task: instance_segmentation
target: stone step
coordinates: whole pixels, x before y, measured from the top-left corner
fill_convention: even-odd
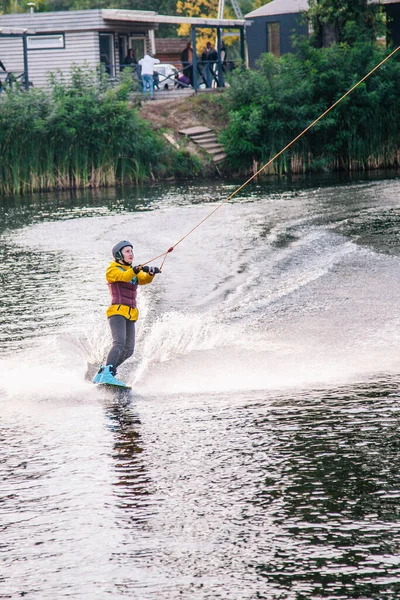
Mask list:
[[[198,140],[195,138],[191,138],[191,141],[196,144],[202,146],[209,144],[213,145],[217,143],[219,143],[216,137],[215,137],[211,139],[202,140]]]
[[[226,154],[224,151],[223,145],[218,142],[216,134],[209,128],[204,126],[198,126],[180,130],[179,133],[188,137],[194,143],[205,151],[212,159],[215,164],[222,161],[226,158]]]
[[[205,149],[208,154],[214,155],[218,154],[222,152],[224,152],[224,148],[221,146],[217,147],[208,149]]]
[[[210,133],[212,130],[210,128],[202,126],[194,126],[196,127],[186,128],[188,129],[179,130],[179,133],[190,137],[194,136],[197,134]]]
[[[205,138],[211,136],[216,136],[215,132],[214,132],[211,130],[209,130],[209,131],[192,134],[191,133],[190,137],[195,138]]]
[[[205,134],[201,135],[195,136],[190,136],[193,142],[197,143],[208,142],[212,142],[217,140],[217,138],[215,134]]]
[[[199,144],[197,145],[210,153],[214,153],[216,151],[223,151],[224,149],[222,145],[218,143],[215,143],[211,144]]]

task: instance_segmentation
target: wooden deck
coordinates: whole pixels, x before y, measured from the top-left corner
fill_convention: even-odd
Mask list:
[[[177,89],[173,88],[166,90],[161,89],[159,90],[155,90],[154,97],[155,95],[155,100],[163,100],[167,99],[170,100],[175,98],[182,99],[192,96],[196,94],[195,90],[192,88]],[[224,91],[224,88],[205,88],[203,89],[198,89],[197,94],[201,94],[220,93]],[[143,97],[143,92],[134,92],[132,97],[138,98]],[[149,99],[149,94],[147,94],[147,99]]]

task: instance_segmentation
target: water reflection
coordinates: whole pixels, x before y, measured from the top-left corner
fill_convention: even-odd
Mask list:
[[[276,435],[274,451],[279,453],[278,467],[269,465],[264,484],[253,500],[255,506],[265,511],[274,526],[271,537],[271,546],[266,548],[270,560],[254,563],[254,569],[276,589],[285,590],[297,598],[317,597],[376,598],[394,598],[400,586],[397,582],[400,574],[400,560],[392,558],[398,554],[400,539],[400,521],[399,517],[400,477],[397,466],[400,458],[399,428],[400,416],[397,401],[388,401],[385,384],[375,385],[377,389],[359,388],[359,398],[351,392],[340,391],[321,396],[317,402],[312,398],[303,398],[301,404],[296,400],[283,408],[275,407],[267,418],[258,422],[259,429],[270,428],[273,422]],[[303,410],[305,400],[309,410]]]
[[[119,393],[105,409],[107,427],[113,434],[113,448],[111,454],[114,464],[116,478],[114,484],[114,492],[117,498],[116,507],[128,512],[122,516],[122,520],[141,522],[146,520],[145,498],[151,494],[151,480],[146,469],[146,463],[141,456],[144,450],[140,430],[141,424],[137,410],[127,392]]]

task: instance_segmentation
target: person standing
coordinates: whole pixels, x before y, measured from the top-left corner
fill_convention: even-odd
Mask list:
[[[182,74],[188,78],[191,86],[193,86],[193,52],[190,40],[188,41],[186,46],[182,52],[180,57],[183,69]]]
[[[218,58],[217,52],[210,42],[208,41],[204,50],[202,54],[201,59],[203,66],[203,78],[206,84],[207,88],[211,88],[213,84],[214,78],[214,74],[215,64]]]
[[[128,53],[124,60],[124,64],[127,65],[136,65],[137,63],[137,61],[134,53],[134,49],[132,48],[131,47],[128,51]]]
[[[143,58],[139,60],[139,64],[141,68],[141,75],[143,86],[143,91],[145,98],[147,94],[147,90],[149,90],[151,99],[154,100],[154,79],[153,75],[154,65],[160,63],[160,60],[155,58],[149,54],[146,54]]]
[[[124,60],[124,65],[120,68],[124,68],[129,65],[132,69],[132,73],[136,73],[137,69],[137,64],[138,64],[135,56],[133,48],[130,48],[127,55]]]
[[[123,240],[114,245],[112,249],[113,260],[106,271],[106,278],[111,296],[111,304],[107,310],[107,315],[112,335],[113,343],[112,347],[108,354],[105,366],[101,365],[93,380],[94,384],[101,384],[114,385],[126,387],[124,383],[116,378],[117,368],[133,354],[135,345],[135,324],[138,318],[138,310],[136,305],[137,289],[139,285],[144,285],[152,282],[155,274],[162,272],[157,267],[139,266],[132,266],[134,256],[132,243],[127,240]]]

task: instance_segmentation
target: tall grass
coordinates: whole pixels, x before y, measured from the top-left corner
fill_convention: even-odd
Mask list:
[[[288,54],[278,59],[270,55],[263,55],[255,71],[242,71],[234,75],[225,98],[229,115],[229,124],[222,137],[232,167],[250,170],[267,162],[383,59],[386,51],[366,42],[355,46],[337,45],[327,49],[315,49],[306,44],[299,46],[297,55]],[[270,173],[344,170],[348,171],[398,167],[400,138],[400,96],[396,90],[400,90],[400,65],[397,57],[392,59],[361,85],[284,154],[270,166]]]
[[[59,73],[52,77],[50,91],[33,89],[26,93],[15,89],[0,94],[0,194],[6,195],[56,189],[112,186],[119,182],[131,182],[138,183],[146,179],[164,176],[183,176],[178,167],[174,149],[166,145],[162,137],[153,132],[149,126],[127,102],[131,82],[124,79],[119,87],[109,88],[105,77],[81,67],[75,67],[71,79],[67,84]],[[199,173],[199,164],[185,155],[186,175]]]

